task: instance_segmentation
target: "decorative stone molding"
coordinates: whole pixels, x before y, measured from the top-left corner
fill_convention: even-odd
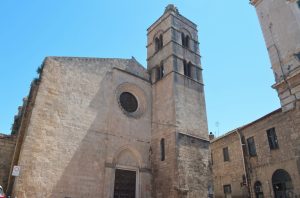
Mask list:
[[[115,167],[118,165],[118,160],[122,154],[123,153],[127,151],[127,152],[131,153],[135,160],[138,165],[137,169],[138,168],[141,168],[143,164],[142,163],[142,158],[139,152],[130,145],[126,145],[121,147],[115,152],[114,158],[113,156],[112,166]]]

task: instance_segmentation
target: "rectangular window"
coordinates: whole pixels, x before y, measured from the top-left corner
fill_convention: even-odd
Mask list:
[[[267,135],[270,149],[272,150],[274,149],[278,149],[279,147],[277,138],[275,130],[275,128],[272,128],[267,130]]]
[[[162,64],[160,67],[156,67],[156,81],[157,81],[163,78],[164,74],[164,67]]]
[[[231,194],[231,185],[230,184],[228,185],[224,185],[223,187],[225,196],[227,194]]]
[[[192,68],[190,61],[188,64],[185,60],[183,63],[184,63],[184,75],[190,77],[191,77],[191,66]]]
[[[300,7],[300,0],[298,0],[297,2],[299,9]]]
[[[256,148],[255,144],[254,137],[251,137],[247,139],[248,151],[249,155],[252,156],[256,156],[257,155],[256,152]]]
[[[164,66],[162,64],[160,67],[160,73],[161,79],[164,75]]]
[[[165,141],[163,137],[160,142],[160,147],[161,155],[160,158],[161,156],[161,161],[164,161],[165,159]]]
[[[229,154],[228,147],[224,148],[223,149],[223,153],[224,161],[229,161]]]

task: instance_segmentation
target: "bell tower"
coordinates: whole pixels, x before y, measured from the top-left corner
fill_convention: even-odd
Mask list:
[[[203,81],[197,32],[197,26],[192,22],[180,14],[177,8],[172,4],[167,6],[162,16],[153,24],[148,28],[147,59],[148,70],[151,75],[152,89],[152,136],[151,145],[152,153],[151,157],[153,176],[153,197],[158,198],[173,198],[185,196],[192,197],[199,197],[199,195],[207,195],[207,189],[209,177],[208,158],[209,154],[208,145],[209,145]]]
[[[271,62],[273,71],[275,78],[275,83],[272,87],[277,90],[283,111],[291,110],[295,108],[297,102],[300,98],[300,0],[284,0],[280,1],[268,0],[250,0],[250,3],[255,6],[260,23]]]

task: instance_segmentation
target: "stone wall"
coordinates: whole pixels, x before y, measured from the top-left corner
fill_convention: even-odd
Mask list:
[[[6,191],[7,184],[8,182],[8,178],[10,173],[10,169],[13,155],[15,149],[16,141],[16,135],[8,135],[0,134],[0,184],[4,189]]]
[[[293,111],[283,112],[280,109],[255,122],[250,124],[242,129],[241,131],[245,138],[254,137],[257,155],[255,156],[251,156],[247,155],[248,167],[250,175],[250,189],[253,196],[254,196],[254,184],[257,180],[261,182],[265,197],[273,197],[274,195],[272,188],[272,176],[275,171],[279,169],[282,169],[286,171],[290,174],[294,188],[293,193],[300,195],[300,168],[297,162],[299,158],[300,132],[299,128],[300,124],[300,112],[298,108]],[[275,128],[275,130],[278,141],[279,148],[271,150],[269,146],[267,135],[266,131],[271,128]]]
[[[148,73],[134,60],[119,59],[75,58],[51,57],[46,59],[44,66],[38,91],[20,154],[18,163],[21,167],[21,174],[14,182],[13,196],[19,197],[112,197],[114,186],[114,176],[116,168],[136,171],[137,175],[139,197],[146,198],[151,197],[151,168],[149,158],[151,131],[151,93]],[[129,91],[137,97],[139,104],[139,108],[136,114],[128,114],[120,107],[119,94],[124,91]]]
[[[243,175],[245,175],[244,165],[243,158],[243,153],[242,149],[239,134],[235,131],[233,131],[221,137],[214,139],[211,143],[212,162],[212,166],[214,189],[214,194],[216,198],[220,198],[225,196],[223,187],[226,185],[231,185],[232,197],[243,197],[247,196],[247,188],[246,188],[240,184],[243,182]],[[229,157],[229,161],[224,161],[223,148],[227,147],[228,149]]]
[[[179,197],[197,198],[202,197],[207,197],[208,190],[208,186],[210,181],[211,176],[209,158],[208,160],[209,152],[209,142],[201,139],[196,138],[186,134],[178,133],[177,136],[177,145],[178,152],[177,150],[178,155],[177,159],[178,163],[178,183],[175,189],[178,191]]]

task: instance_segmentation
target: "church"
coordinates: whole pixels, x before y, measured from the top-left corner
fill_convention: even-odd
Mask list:
[[[7,183],[7,192],[14,197],[55,197],[70,198],[83,197],[146,198],[207,197],[210,187],[209,141],[202,74],[197,27],[194,23],[182,16],[174,5],[168,5],[162,16],[147,29],[147,69],[134,59],[63,57],[47,57],[38,71],[40,76],[33,81],[29,95],[21,109],[14,128],[17,135],[11,169],[17,165],[20,170],[19,175],[9,176]]]
[[[176,7],[171,4],[166,7],[164,12],[147,30],[147,67],[143,66],[134,59],[122,59],[71,57],[46,57],[38,71],[39,77],[32,82],[30,92],[16,117],[10,136],[0,135],[0,144],[5,146],[0,151],[0,184],[11,197],[43,197],[76,198],[82,197],[121,198],[167,198],[232,197],[300,197],[300,0],[250,0],[250,4],[255,7],[265,40],[275,79],[273,87],[277,92],[281,103],[281,107],[256,120],[215,138],[208,131],[203,78],[196,24],[181,15]],[[248,57],[255,58],[255,52]]]

